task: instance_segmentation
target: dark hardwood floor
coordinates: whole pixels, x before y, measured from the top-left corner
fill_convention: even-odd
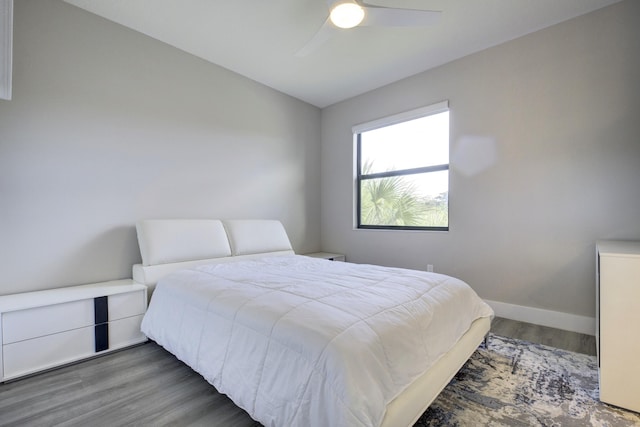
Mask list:
[[[220,394],[200,376],[155,343],[149,342],[138,346],[16,381],[0,385],[0,426],[161,426],[260,426],[224,395]]]
[[[220,394],[199,375],[153,342],[142,345],[30,377],[0,385],[0,426],[7,426],[188,426],[260,426],[238,407],[225,396]],[[497,334],[589,354],[595,354],[595,337],[497,318],[493,322],[492,331]]]

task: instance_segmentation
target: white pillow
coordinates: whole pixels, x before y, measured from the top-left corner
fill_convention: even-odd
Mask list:
[[[141,220],[136,225],[137,233],[143,265],[147,266],[178,262],[231,256],[231,250],[225,230],[221,220]]]
[[[225,220],[223,221],[231,246],[233,256],[282,251],[288,251],[292,250],[291,244],[284,228],[281,222],[276,220]]]

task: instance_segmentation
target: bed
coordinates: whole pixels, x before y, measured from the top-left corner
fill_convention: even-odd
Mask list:
[[[266,426],[410,426],[416,421],[479,345],[489,330],[493,312],[466,283],[449,276],[412,270],[329,261],[295,254],[282,223],[273,220],[147,220],[136,224],[142,259],[133,269],[134,280],[147,285],[152,296],[141,327],[145,334],[200,374],[220,392],[227,395],[253,418]]]

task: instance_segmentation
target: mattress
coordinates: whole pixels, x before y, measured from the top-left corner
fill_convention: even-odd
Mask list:
[[[466,283],[449,276],[406,269],[333,262],[296,255],[287,255],[201,266],[176,272],[159,281],[142,325],[143,332],[198,372],[208,381],[265,426],[379,426],[385,416],[386,406],[454,346],[476,319],[492,316],[493,312]]]

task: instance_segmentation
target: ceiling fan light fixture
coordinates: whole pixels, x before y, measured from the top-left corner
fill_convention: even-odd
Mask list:
[[[358,4],[351,2],[344,2],[338,4],[332,8],[330,15],[331,22],[337,27],[345,29],[352,28],[358,25],[363,21],[365,13],[364,9]]]

